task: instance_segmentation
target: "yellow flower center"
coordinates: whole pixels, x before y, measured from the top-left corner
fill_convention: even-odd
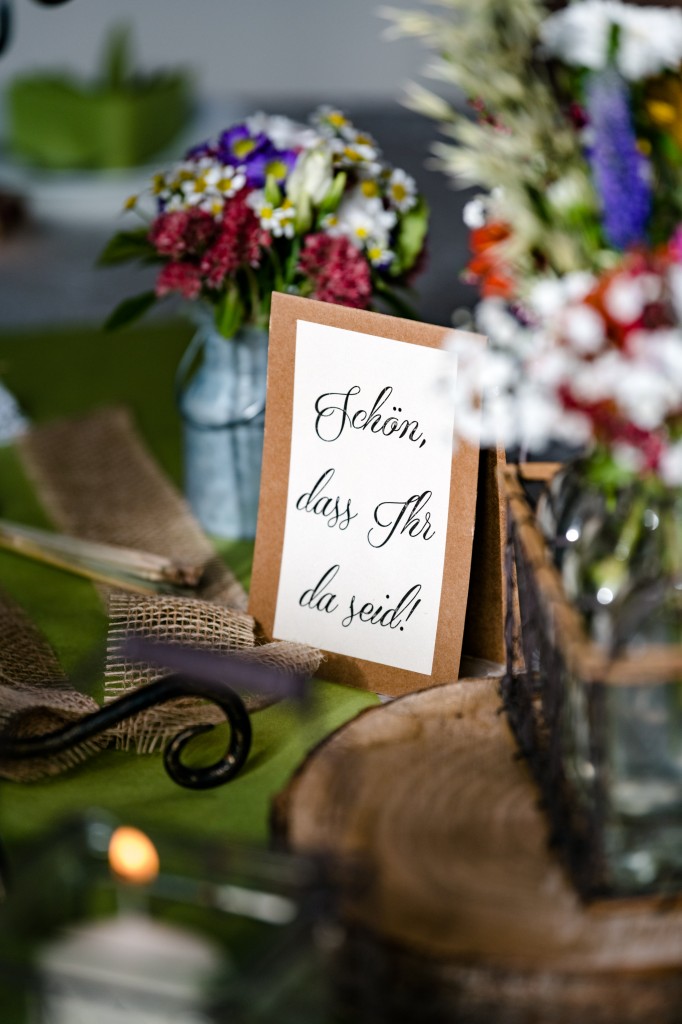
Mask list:
[[[254,150],[256,144],[253,139],[248,138],[235,141],[232,147],[232,151],[236,157],[241,158],[246,156]]]
[[[360,226],[356,228],[355,232],[358,238],[363,239],[367,238],[369,233],[367,228],[363,226]]]
[[[274,212],[272,206],[262,206],[260,213],[261,219],[268,220],[272,218]]]
[[[369,198],[377,197],[379,191],[377,183],[372,180],[366,180],[362,182],[361,189],[364,195]]]
[[[225,192],[229,192],[234,186],[231,178],[224,177],[218,181],[217,186],[218,190]]]
[[[373,261],[381,259],[382,251],[379,247],[374,246],[369,248],[368,251],[369,258]]]
[[[126,200],[124,206],[124,210],[131,210],[135,208],[137,201],[137,195],[130,195]],[[155,188],[155,191],[161,191]]]
[[[287,164],[280,160],[272,160],[266,166],[266,174],[275,178],[276,181],[282,181],[286,177],[288,169]]]
[[[649,113],[654,121],[660,125],[669,125],[674,123],[677,116],[677,112],[675,106],[671,103],[661,100],[649,100],[646,105]]]
[[[399,183],[394,183],[391,189],[393,198],[396,202],[400,202],[407,198],[408,193],[406,188],[403,184]]]
[[[359,152],[355,149],[349,146],[346,146],[343,151],[346,158],[352,161],[360,161],[362,158]]]
[[[163,173],[156,173],[153,178],[153,185],[152,185],[154,194],[158,194],[164,189],[165,185],[165,177]]]
[[[336,128],[339,128],[347,124],[347,118],[341,113],[337,111],[334,111],[329,114],[327,119],[330,125]]]

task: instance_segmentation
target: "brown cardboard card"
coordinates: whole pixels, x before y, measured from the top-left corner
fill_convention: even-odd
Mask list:
[[[465,623],[478,488],[478,448],[462,442],[452,451],[452,404],[443,385],[451,357],[441,348],[445,328],[275,293],[271,313],[263,470],[249,609],[268,637],[310,643],[326,652],[321,676],[393,696],[457,678]]]

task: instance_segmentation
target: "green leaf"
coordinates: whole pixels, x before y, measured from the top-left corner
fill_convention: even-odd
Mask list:
[[[302,193],[296,206],[295,229],[297,234],[301,235],[306,233],[310,229],[312,222],[312,206],[308,194]]]
[[[429,211],[426,201],[421,197],[415,206],[401,217],[398,227],[398,233],[395,245],[397,260],[391,270],[396,276],[408,270],[413,266],[423,247],[428,227]]]
[[[264,194],[267,201],[272,207],[276,208],[280,206],[282,202],[282,192],[276,179],[273,175],[269,174],[266,177],[266,181],[264,190]]]
[[[98,258],[97,265],[102,266],[113,265],[131,260],[138,259],[150,260],[155,259],[158,255],[154,247],[147,237],[148,232],[146,228],[142,228],[135,231],[123,231],[118,233],[111,238]]]
[[[125,300],[112,312],[105,322],[104,329],[108,331],[118,330],[142,316],[156,301],[155,291],[149,291]]]
[[[346,186],[347,178],[347,173],[342,171],[336,174],[330,187],[327,193],[324,197],[319,207],[319,214],[322,216],[332,213],[337,209],[343,195]]]
[[[228,287],[223,297],[216,306],[215,321],[219,331],[225,338],[231,338],[237,333],[244,320],[244,307],[237,284],[233,282]]]
[[[390,287],[386,284],[384,280],[376,274],[372,274],[374,290],[383,298],[385,303],[389,306],[396,315],[408,319],[417,319],[417,312],[413,306],[399,295]]]
[[[132,75],[132,51],[130,27],[126,25],[118,25],[111,29],[106,40],[103,58],[103,75],[106,86],[113,91],[120,91]]]

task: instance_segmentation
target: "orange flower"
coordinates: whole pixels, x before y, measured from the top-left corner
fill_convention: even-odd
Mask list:
[[[482,227],[473,229],[470,234],[470,244],[473,255],[467,267],[468,277],[471,283],[476,284],[484,297],[495,296],[505,298],[513,296],[515,289],[515,283],[499,252],[499,247],[511,234],[510,228],[502,222],[490,222]]]

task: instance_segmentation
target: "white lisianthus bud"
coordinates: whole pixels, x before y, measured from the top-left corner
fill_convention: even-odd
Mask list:
[[[296,207],[304,196],[315,206],[319,206],[331,187],[333,179],[331,152],[325,148],[320,147],[301,152],[286,185],[288,197]]]

